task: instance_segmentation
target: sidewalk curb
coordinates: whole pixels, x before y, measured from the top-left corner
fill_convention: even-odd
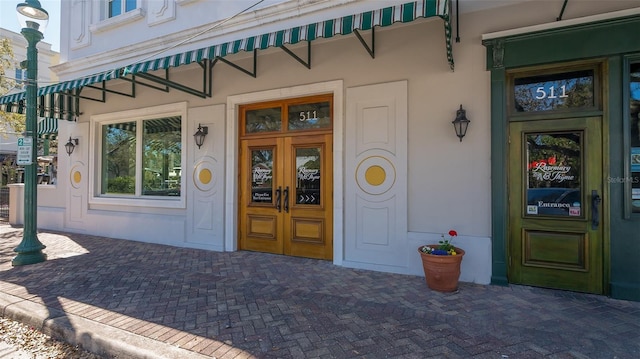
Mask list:
[[[84,349],[100,355],[112,358],[143,358],[153,359],[212,358],[195,352],[174,346],[120,329],[93,321],[76,315],[66,313],[60,310],[47,307],[23,298],[0,292],[0,315],[23,323],[38,329],[53,338],[64,341],[73,345],[81,345]]]

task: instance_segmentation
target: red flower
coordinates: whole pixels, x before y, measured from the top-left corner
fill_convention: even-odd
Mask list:
[[[455,230],[451,230],[448,232],[449,236],[453,237],[457,236],[457,232]]]

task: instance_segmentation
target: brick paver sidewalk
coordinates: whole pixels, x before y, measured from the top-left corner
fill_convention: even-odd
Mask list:
[[[13,268],[10,263],[21,237],[20,229],[2,225],[0,232],[0,308],[5,315],[19,316],[24,321],[36,322],[47,330],[105,355],[124,357],[175,358],[208,356],[220,358],[421,358],[436,357],[459,358],[640,358],[640,303],[615,300],[601,296],[517,286],[499,287],[463,283],[457,293],[443,294],[429,290],[421,277],[349,269],[335,266],[330,262],[249,252],[222,253],[165,246],[76,234],[47,232],[38,234],[50,259],[43,263]]]

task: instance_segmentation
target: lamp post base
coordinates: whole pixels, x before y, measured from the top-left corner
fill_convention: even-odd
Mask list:
[[[12,261],[12,266],[18,266],[25,265],[34,264],[46,261],[47,255],[40,250],[39,251],[19,253]]]
[[[37,237],[29,233],[25,233],[21,242],[18,247],[13,250],[18,253],[16,257],[12,260],[12,266],[18,266],[38,263],[43,262],[47,259],[47,255],[41,251],[47,247],[39,241]]]

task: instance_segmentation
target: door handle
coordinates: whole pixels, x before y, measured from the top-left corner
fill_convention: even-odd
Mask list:
[[[281,187],[279,186],[276,190],[276,209],[279,211],[277,212],[281,212]]]
[[[591,218],[592,225],[592,229],[594,230],[598,228],[599,224],[599,205],[601,202],[601,197],[598,195],[597,190],[592,190],[591,197],[591,210],[592,220]]]
[[[284,209],[287,214],[289,211],[289,186],[285,186],[287,187],[284,190]]]

